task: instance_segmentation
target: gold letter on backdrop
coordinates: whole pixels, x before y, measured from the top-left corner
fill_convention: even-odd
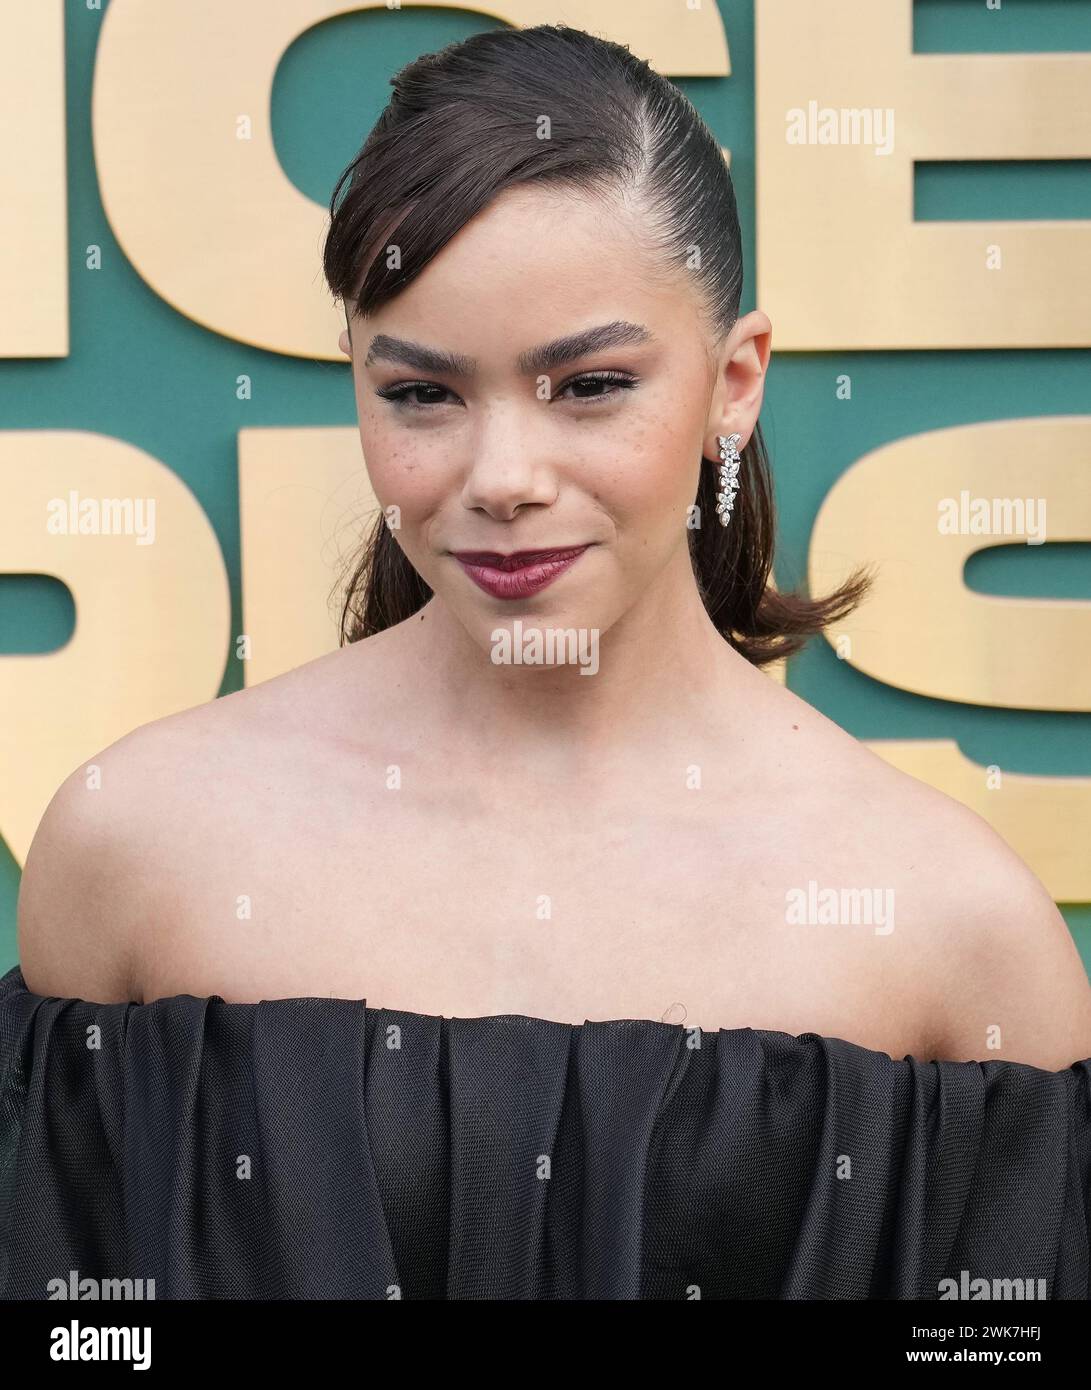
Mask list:
[[[1048,542],[1091,542],[1091,488],[1087,487],[1086,460],[1091,449],[1091,415],[987,422],[908,436],[868,453],[842,474],[824,500],[812,532],[808,578],[815,594],[835,586],[857,562],[875,561],[880,569],[871,595],[827,636],[833,644],[843,633],[851,636],[851,663],[861,671],[892,686],[940,699],[1011,708],[1091,711],[1091,601],[989,595],[970,590],[963,581],[964,563],[973,552],[995,545],[1026,544],[1026,535],[1001,529],[1023,519],[1044,520]]]
[[[338,648],[341,590],[339,580],[357,556],[378,515],[378,506],[363,464],[358,429],[348,426],[325,428],[248,428],[238,432],[239,502],[245,635],[251,640],[244,669],[246,686],[254,685]]]
[[[219,544],[204,512],[186,485],[159,461],[127,443],[84,431],[0,431],[0,572],[53,575],[75,595],[76,621],[72,640],[55,652],[0,657],[0,831],[18,862],[23,863],[35,828],[53,792],[82,760],[142,724],[217,696],[226,658],[230,616],[229,587]]]
[[[155,291],[182,314],[227,337],[285,354],[341,361],[336,337],[344,323],[320,276],[320,255],[328,211],[295,188],[282,171],[272,141],[270,96],[275,71],[286,48],[305,31],[328,18],[383,6],[331,0],[157,0],[153,8],[139,0],[112,0],[103,21],[94,77],[93,104],[94,143],[102,200],[113,231],[131,263]],[[722,75],[728,71],[726,43],[718,8],[710,0],[693,10],[681,0],[669,7],[623,0],[493,0],[481,11],[516,26],[566,21],[626,43],[663,73],[679,75]],[[428,0],[426,8],[475,9],[449,0]],[[249,121],[248,139],[237,138],[241,118]]]
[[[810,592],[821,594],[836,586],[859,562],[877,564],[873,591],[855,611],[825,634],[833,647],[848,636],[847,659],[864,673],[895,687],[936,698],[1000,707],[1079,711],[1091,710],[1091,601],[988,595],[968,589],[963,578],[964,563],[973,552],[999,544],[1028,543],[1036,550],[1043,522],[1046,541],[1081,542],[1091,539],[1091,494],[1084,477],[1091,436],[1091,417],[1077,416],[977,423],[903,438],[866,455],[840,477],[823,502],[812,533],[809,570]],[[869,747],[895,765],[973,807],[997,829],[1037,873],[1057,901],[1091,900],[1091,780],[1003,773],[1001,788],[989,789],[985,768],[969,762],[951,740],[867,740]],[[999,529],[1018,519],[1035,523],[1020,535]],[[986,517],[995,533],[980,530]]]
[[[36,0],[32,3],[10,3],[0,7],[0,246],[0,357],[64,357],[69,352],[66,209],[64,37],[62,0]]]
[[[1091,859],[1086,849],[1091,842],[1091,779],[1003,772],[997,786],[985,767],[965,758],[955,741],[918,739],[896,740],[864,740],[868,748],[905,773],[939,789],[975,810],[1010,844],[1038,876],[1056,902],[1077,903],[1091,901]]]
[[[758,305],[771,316],[779,350],[1091,347],[1091,223],[1079,220],[914,222],[914,160],[1042,160],[1091,158],[1091,54],[913,54],[912,0],[756,0],[757,264]],[[986,247],[999,245],[1004,269],[990,269]],[[889,153],[876,133],[891,137]]]

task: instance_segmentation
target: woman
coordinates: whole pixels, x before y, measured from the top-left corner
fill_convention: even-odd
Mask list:
[[[42,1028],[56,1036],[21,1168],[60,1189],[66,1177],[43,1137],[52,1065],[103,1131],[102,1153],[124,1145],[127,1182],[117,1189],[146,1268],[172,1289],[200,1296],[937,1296],[941,1279],[1049,1274],[1049,1297],[1087,1296],[1073,1196],[1087,1180],[1067,1143],[1078,1122],[1087,1164],[1091,990],[1066,927],[1044,887],[983,820],[955,801],[888,766],[761,669],[846,615],[864,592],[865,576],[818,601],[770,588],[773,509],[758,419],[770,353],[770,321],[759,311],[740,316],[741,242],[730,178],[719,147],[685,96],[626,50],[576,29],[492,31],[414,62],[334,194],[323,268],[345,310],[361,440],[382,515],[349,589],[340,650],[271,681],[135,730],[96,757],[102,787],[90,792],[82,767],[56,792],[30,850],[18,906],[22,978],[7,977],[9,1049],[42,1048]],[[111,1085],[138,1089],[147,1109],[134,1154],[133,1111],[103,1117],[104,1066],[76,1053],[97,1024],[107,1038]],[[18,1291],[35,1241],[60,1240],[66,1257],[96,1247],[89,1233],[26,1219]],[[308,1209],[304,1236],[270,1170],[290,1185],[305,1162],[321,1198]],[[197,1153],[204,1187],[184,1195],[148,1155]],[[1030,1166],[1041,1204],[1015,1241],[1007,1202]],[[258,1152],[266,1165],[242,1197],[232,1164]],[[986,1194],[974,1189],[976,1165],[1002,1173]],[[362,1194],[333,1154],[356,1172],[367,1154]]]

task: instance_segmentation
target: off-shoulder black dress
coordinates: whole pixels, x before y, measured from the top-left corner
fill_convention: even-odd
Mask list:
[[[364,1001],[304,998],[240,1004],[182,995],[145,1004],[97,1004],[30,994],[17,967],[0,981],[0,1295],[44,1299],[52,1279],[154,1279],[155,1298],[564,1299],[938,1299],[974,1281],[1018,1281],[1027,1297],[1088,1299],[1091,1160],[1091,1059],[1054,1073],[1024,1063],[901,1061],[840,1039],[742,1028],[704,1032],[645,1019],[566,1024],[514,1015],[461,1019],[366,1007]]]

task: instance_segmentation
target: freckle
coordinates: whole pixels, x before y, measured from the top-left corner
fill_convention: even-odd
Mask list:
[[[800,727],[796,724],[791,725],[792,729],[798,731],[798,727]]]

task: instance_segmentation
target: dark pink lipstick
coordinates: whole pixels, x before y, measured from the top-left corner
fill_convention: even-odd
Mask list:
[[[505,599],[526,598],[544,588],[572,565],[588,546],[583,546],[516,552],[506,555],[497,552],[475,551],[451,552],[476,585],[495,597]]]

